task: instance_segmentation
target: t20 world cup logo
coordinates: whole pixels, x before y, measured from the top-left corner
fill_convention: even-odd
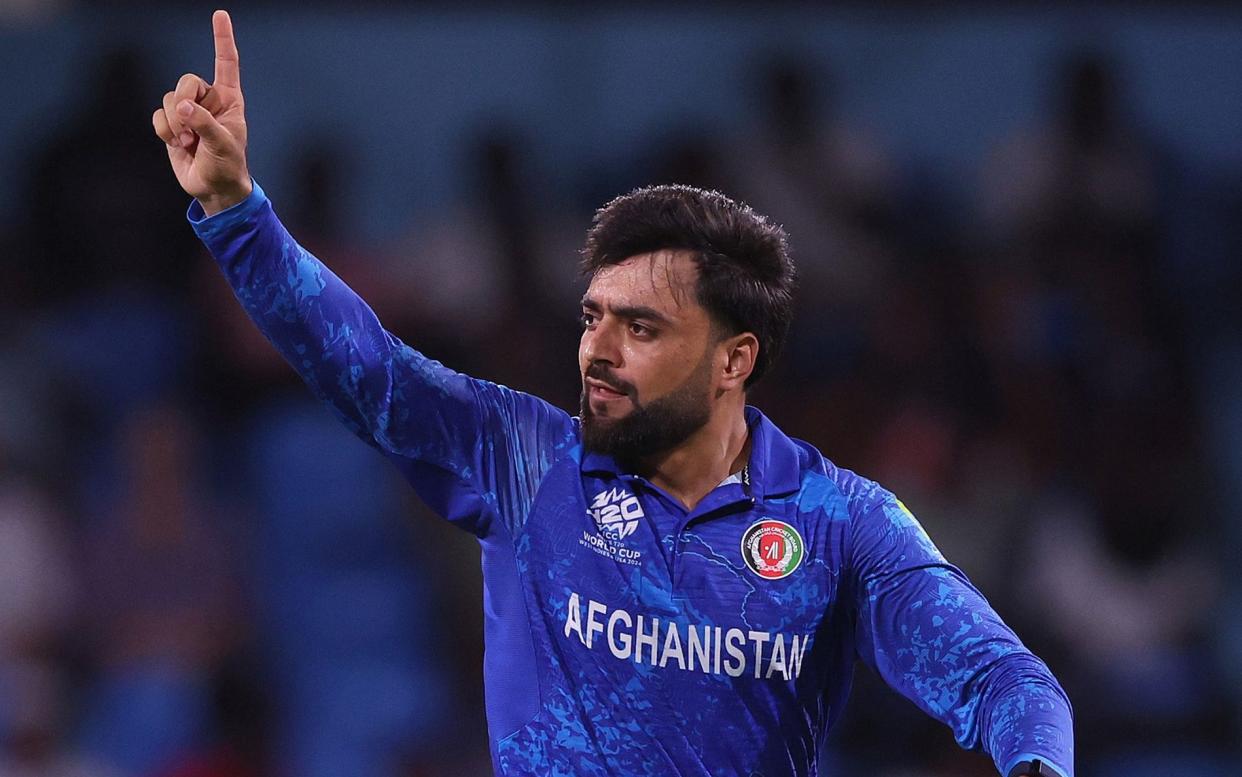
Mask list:
[[[596,495],[587,511],[594,520],[601,535],[613,541],[619,542],[636,531],[640,519],[645,516],[638,499],[623,488],[613,488]]]

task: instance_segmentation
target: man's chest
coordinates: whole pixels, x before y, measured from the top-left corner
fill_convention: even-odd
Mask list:
[[[575,473],[540,491],[517,548],[519,568],[557,641],[605,659],[708,674],[790,682],[799,677],[812,639],[836,605],[841,556],[828,526],[817,515],[800,512],[796,500],[754,502],[739,484],[709,495],[695,512],[680,510],[664,495],[631,479],[580,477]]]

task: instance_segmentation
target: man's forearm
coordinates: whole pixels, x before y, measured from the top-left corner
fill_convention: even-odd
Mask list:
[[[1001,774],[1010,777],[1029,773],[1062,777],[1071,777],[1073,758],[1072,710],[1064,692],[1044,663],[1024,650],[1004,656],[989,672],[981,692],[983,739]]]
[[[220,265],[237,298],[257,326],[320,398],[328,402],[355,433],[370,441],[386,417],[393,358],[391,339],[367,304],[321,262],[302,248],[277,219],[262,189],[255,183],[253,192],[241,202],[210,217],[196,200],[187,214],[195,230]]]

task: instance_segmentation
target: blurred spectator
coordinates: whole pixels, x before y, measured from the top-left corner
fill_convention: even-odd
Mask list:
[[[25,233],[20,244],[29,261],[17,265],[28,273],[27,283],[42,304],[74,301],[82,294],[97,295],[108,289],[142,287],[177,293],[188,289],[187,265],[198,250],[192,234],[186,229],[183,214],[169,204],[185,200],[169,172],[166,152],[160,144],[151,142],[151,79],[144,53],[138,48],[121,46],[103,51],[78,71],[89,76],[75,91],[75,100],[51,126],[58,128],[33,155],[27,178],[22,184]]]
[[[15,667],[0,667],[0,693],[4,696],[7,715],[0,723],[0,777],[122,777],[118,773],[90,758],[69,749],[66,736],[69,720],[68,702],[71,697],[65,675],[53,666],[41,662]]]
[[[76,575],[71,563],[69,539],[49,500],[30,483],[0,470],[0,777],[88,777],[105,773],[86,759],[73,755],[67,734],[70,721],[70,689],[59,659],[63,658],[76,604]]]
[[[77,577],[72,564],[70,539],[49,500],[31,483],[10,475],[0,474],[0,665],[57,653],[74,616]]]
[[[119,487],[102,504],[84,538],[87,625],[97,676],[86,698],[82,737],[89,749],[127,772],[146,773],[166,765],[182,751],[197,746],[207,737],[210,712],[209,677],[239,641],[243,628],[240,584],[243,578],[228,536],[230,517],[206,492],[199,433],[186,411],[173,404],[162,404],[132,414],[123,424],[114,449],[113,473]]]
[[[814,298],[853,303],[877,291],[884,270],[892,260],[893,220],[898,192],[898,171],[876,136],[837,112],[832,75],[793,54],[780,54],[756,66],[752,72],[755,98],[753,110],[760,123],[755,136],[733,139],[723,157],[728,168],[725,177],[737,186],[733,194],[783,224],[792,238],[803,286],[816,290]]]
[[[46,411],[38,405],[40,383],[17,352],[5,349],[0,364],[0,777],[102,777],[105,773],[89,760],[74,753],[70,736],[72,691],[65,667],[78,608],[79,576],[73,563],[71,527],[65,525],[60,506],[40,484],[36,474],[51,462],[48,449],[56,439]]]
[[[22,312],[41,365],[65,390],[68,409],[81,415],[79,432],[108,433],[125,414],[169,392],[182,378],[193,357],[186,345],[191,330],[179,302],[190,288],[192,260],[199,250],[178,209],[168,205],[185,200],[169,173],[165,149],[151,143],[149,67],[142,49],[120,44],[102,47],[79,71],[87,75],[74,101],[49,125],[57,129],[40,138],[40,146],[32,151],[22,186],[20,232],[14,240],[18,258],[4,283],[18,292],[11,304]]]
[[[1115,64],[1102,54],[1088,49],[1071,53],[1059,63],[1057,78],[1053,85],[1055,101],[1051,121],[1046,125],[1021,130],[990,154],[984,169],[980,198],[984,220],[991,233],[1006,238],[1054,239],[1056,231],[1067,224],[1108,229],[1113,238],[1139,239],[1147,234],[1155,212],[1155,172],[1150,150],[1127,116]]]
[[[583,287],[577,275],[577,254],[585,229],[583,223],[567,223],[563,215],[540,201],[541,183],[532,170],[534,159],[529,146],[515,130],[500,124],[483,126],[467,149],[463,177],[468,197],[451,212],[414,226],[410,236],[394,249],[393,278],[407,297],[406,305],[421,315],[412,329],[417,347],[459,370],[535,393],[564,408],[577,407],[577,392],[574,386],[578,299]],[[498,332],[521,334],[513,337],[497,336]]]
[[[1061,66],[1055,121],[1048,127],[1019,133],[993,156],[985,169],[982,200],[992,244],[979,278],[982,344],[996,392],[998,421],[1024,448],[1034,479],[1016,582],[1033,635],[1066,662],[1069,685],[1075,688],[1082,761],[1104,773],[1114,773],[1156,744],[1174,746],[1184,761],[1172,771],[1188,775],[1221,754],[1209,745],[1226,724],[1225,699],[1192,668],[1205,659],[1205,638],[1219,588],[1219,575],[1205,537],[1209,535],[1196,447],[1198,421],[1189,389],[1178,377],[1186,373],[1184,334],[1158,256],[1154,154],[1126,118],[1113,65],[1099,55],[1079,51]],[[1126,744],[1137,729],[1145,732],[1143,745]]]

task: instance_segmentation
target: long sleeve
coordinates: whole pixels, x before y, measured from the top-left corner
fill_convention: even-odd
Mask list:
[[[416,351],[385,330],[370,307],[325,265],[296,242],[278,220],[264,191],[255,183],[253,193],[243,202],[208,218],[195,200],[186,217],[216,260],[248,315],[320,399],[326,402],[351,431],[393,459],[432,509],[481,536],[489,533],[491,520],[499,518],[514,536],[528,510],[541,477],[573,438],[569,415],[532,396],[455,372]]]
[[[880,489],[879,498],[854,519],[851,536],[851,564],[857,595],[857,642],[859,654],[890,685],[930,715],[949,726],[961,747],[987,751],[1001,774],[1008,776],[1018,763],[1038,757],[1064,777],[1073,777],[1072,711],[1066,694],[1044,663],[1030,652],[960,571],[946,561],[905,505]]]

